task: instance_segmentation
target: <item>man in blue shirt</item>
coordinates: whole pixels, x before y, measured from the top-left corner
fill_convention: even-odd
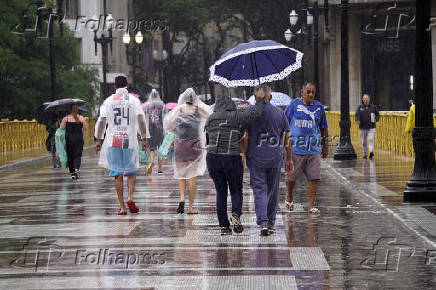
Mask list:
[[[287,208],[292,211],[293,209],[293,190],[298,179],[304,173],[308,181],[308,211],[314,214],[318,214],[321,212],[314,206],[314,202],[317,191],[317,185],[320,178],[321,156],[324,158],[328,155],[328,144],[327,139],[328,133],[328,129],[324,107],[321,103],[315,100],[316,88],[312,82],[306,82],[301,91],[301,98],[295,100],[285,109],[285,114],[290,124],[293,148],[293,155],[294,171],[289,175],[287,180],[288,192],[285,203]]]
[[[255,208],[257,220],[257,224],[261,226],[260,234],[264,236],[274,233],[274,227],[278,202],[278,196],[280,176],[280,172],[283,161],[283,147],[285,147],[287,155],[286,170],[293,171],[292,152],[292,145],[290,141],[289,128],[289,124],[283,111],[270,103],[271,97],[271,89],[268,85],[264,84],[255,88],[255,95],[264,99],[263,111],[260,119],[251,123],[246,127],[243,142],[243,147],[247,157],[247,165],[250,171],[250,184],[254,194]],[[246,109],[248,112],[254,110],[254,105]]]

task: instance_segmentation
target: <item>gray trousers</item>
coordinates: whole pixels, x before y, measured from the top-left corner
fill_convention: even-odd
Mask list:
[[[368,138],[369,148],[369,152],[373,152],[374,148],[374,144],[375,128],[373,128],[368,130],[360,129],[359,130],[360,135],[363,148],[363,153],[364,155],[368,155],[368,151],[367,140]]]
[[[257,224],[260,225],[264,222],[268,222],[272,225],[275,224],[278,201],[280,174],[280,168],[261,168],[251,164],[249,167],[250,175],[250,185],[254,194],[255,209],[257,220]]]

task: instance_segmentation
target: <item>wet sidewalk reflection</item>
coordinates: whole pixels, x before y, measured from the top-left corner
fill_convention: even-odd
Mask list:
[[[83,160],[82,180],[72,182],[66,170],[53,170],[47,165],[0,172],[0,289],[35,289],[120,289],[133,288],[178,289],[340,289],[348,288],[365,289],[405,288],[428,289],[436,288],[436,223],[433,204],[419,205],[402,205],[400,191],[410,175],[412,162],[386,157],[377,152],[375,159],[337,162],[330,158],[323,162],[322,177],[316,204],[322,215],[314,216],[307,213],[307,194],[304,180],[298,184],[295,193],[295,210],[291,213],[283,206],[286,189],[283,174],[280,186],[280,202],[275,234],[261,238],[256,222],[252,192],[248,184],[244,183],[243,223],[245,227],[244,233],[221,237],[215,210],[215,193],[212,181],[207,175],[199,178],[196,205],[201,214],[192,216],[177,214],[178,190],[169,162],[164,164],[164,174],[144,175],[144,168],[138,177],[135,201],[140,209],[140,213],[117,216],[118,205],[112,179],[107,176],[107,171],[97,166],[97,155],[89,150]]]

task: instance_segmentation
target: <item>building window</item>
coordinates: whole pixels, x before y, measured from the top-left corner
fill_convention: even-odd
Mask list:
[[[78,16],[79,14],[79,0],[65,0],[65,14],[67,18],[74,18]]]

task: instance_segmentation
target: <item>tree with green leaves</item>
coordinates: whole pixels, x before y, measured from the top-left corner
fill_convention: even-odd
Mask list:
[[[2,16],[0,23],[0,118],[21,119],[32,119],[34,109],[42,102],[50,101],[50,82],[48,38],[42,37],[36,37],[35,33],[27,32],[23,29],[35,27],[36,17],[35,7],[29,6],[29,1],[21,0],[8,1],[0,0],[0,12]],[[80,98],[85,100],[91,109],[94,105],[94,100],[98,87],[97,70],[81,65],[77,43],[72,32],[64,25],[64,35],[60,36],[59,25],[55,24],[55,33],[56,80],[58,89],[58,98]]]
[[[134,0],[134,8],[136,17],[146,19],[158,19],[167,23],[168,29],[163,34],[163,46],[168,52],[167,66],[165,72],[166,100],[176,100],[179,93],[187,86],[209,87],[209,92],[214,96],[214,83],[208,83],[209,68],[226,50],[235,46],[241,42],[245,42],[255,39],[269,39],[284,43],[283,33],[289,26],[289,12],[293,9],[299,9],[307,1],[287,0],[266,1],[246,0],[152,0],[146,1]],[[182,33],[187,39],[181,52],[176,54],[173,50],[174,45],[179,41],[178,36]],[[233,31],[239,31],[236,35]]]

